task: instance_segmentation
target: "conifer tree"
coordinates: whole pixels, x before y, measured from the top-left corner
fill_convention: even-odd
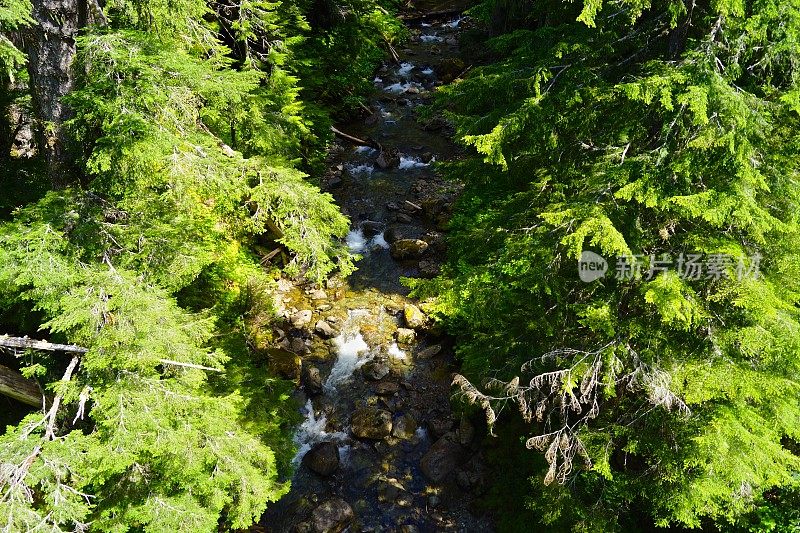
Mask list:
[[[502,19],[501,1],[488,0],[472,12],[501,30],[490,42],[490,64],[444,90],[439,100],[457,127],[459,138],[476,154],[450,170],[468,184],[452,224],[451,265],[437,281],[417,286],[418,293],[435,297],[429,307],[459,335],[465,375],[455,381],[467,399],[485,409],[490,425],[520,412],[526,446],[543,452],[543,460],[527,472],[548,487],[533,489],[528,504],[542,521],[558,529],[630,529],[641,515],[657,525],[749,527],[753,509],[767,507],[765,495],[796,492],[800,471],[797,443],[800,438],[800,348],[797,155],[800,6],[794,1],[642,2],[635,0],[529,3],[524,17]],[[578,277],[577,260],[589,249],[609,259],[610,273],[588,284]],[[700,276],[686,275],[689,256],[700,255],[705,269]],[[621,259],[636,254],[630,275],[617,276]],[[671,257],[671,269],[659,269],[664,253]],[[791,521],[754,527],[793,528]]]

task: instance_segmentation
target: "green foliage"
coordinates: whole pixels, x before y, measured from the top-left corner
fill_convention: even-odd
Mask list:
[[[32,414],[0,436],[0,529],[15,531],[205,531],[247,528],[288,488],[285,479],[294,450],[287,433],[298,414],[290,395],[292,385],[272,376],[262,352],[274,319],[271,303],[276,271],[266,271],[253,251],[280,248],[284,273],[319,283],[336,270],[345,276],[355,268],[343,239],[350,225],[328,194],[323,194],[300,169],[313,166],[326,139],[330,108],[306,106],[300,95],[330,104],[318,71],[351,56],[353,64],[337,71],[336,85],[350,90],[353,106],[368,83],[360,79],[375,66],[386,46],[374,31],[380,27],[391,40],[400,26],[372,0],[333,8],[347,17],[321,27],[311,24],[316,3],[267,2],[223,3],[112,0],[103,6],[108,25],[85,28],[76,39],[75,88],[64,101],[75,113],[65,127],[83,149],[72,188],[46,194],[8,214],[0,228],[0,309],[19,329],[89,348],[66,378],[69,355],[28,352],[19,362],[20,370],[45,386],[50,396],[46,412]],[[0,29],[5,35],[27,21],[28,3],[0,3]],[[4,188],[30,179],[16,163],[0,177]],[[23,56],[0,43],[1,68],[17,68]],[[17,207],[25,195],[17,194],[2,207]]]
[[[534,489],[528,504],[555,530],[627,530],[630,517],[646,518],[652,524],[697,527],[712,520],[720,528],[738,527],[760,515],[787,521],[773,529],[792,530],[792,513],[767,512],[770,491],[792,495],[800,472],[800,456],[786,444],[798,439],[800,416],[796,391],[800,383],[800,282],[797,168],[797,58],[800,15],[798,3],[773,1],[696,3],[690,12],[680,2],[584,2],[583,6],[537,1],[513,30],[489,40],[495,61],[442,91],[438,100],[473,155],[447,169],[467,185],[452,223],[451,262],[439,279],[415,285],[416,294],[432,297],[428,308],[458,334],[465,375],[478,385],[491,376],[488,393],[461,387],[477,404],[487,400],[493,412],[513,403],[528,422],[529,447],[555,446],[544,467],[530,467],[526,474],[549,482],[564,473],[565,486]],[[749,260],[728,266],[726,277],[681,278],[674,272],[646,276],[651,260],[665,254],[762,256],[758,279],[735,273],[752,267]],[[611,272],[598,282],[584,283],[577,277],[576,258],[589,248],[611,259]],[[613,257],[643,253],[639,266],[645,275],[615,280]],[[488,1],[473,12],[501,29],[510,26],[496,19],[498,2]]]
[[[0,5],[0,81],[4,77],[14,80],[16,68],[24,63],[24,54],[12,42],[8,36],[8,32],[16,31],[32,22],[30,15],[32,7],[28,0],[1,0]]]

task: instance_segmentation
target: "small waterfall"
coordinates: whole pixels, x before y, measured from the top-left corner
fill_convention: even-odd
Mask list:
[[[347,438],[347,434],[342,432],[326,432],[327,421],[326,417],[322,414],[317,418],[311,399],[309,399],[305,406],[305,420],[298,428],[293,440],[298,447],[298,451],[293,459],[293,464],[299,464],[303,457],[315,444],[325,441],[331,441],[342,442]]]
[[[348,381],[356,370],[372,358],[369,347],[360,333],[349,333],[343,332],[333,340],[337,350],[337,359],[324,386],[325,391],[332,394],[338,386]]]

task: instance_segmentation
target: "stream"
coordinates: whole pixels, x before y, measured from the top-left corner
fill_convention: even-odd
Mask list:
[[[384,152],[338,140],[329,154],[330,170],[322,182],[353,223],[346,242],[352,252],[360,255],[358,270],[346,280],[332,279],[324,289],[282,283],[275,303],[287,319],[287,327],[277,333],[288,362],[300,362],[302,384],[297,393],[304,418],[293,437],[298,449],[291,491],[268,509],[257,531],[281,532],[396,531],[406,533],[436,531],[493,532],[492,522],[476,506],[486,489],[486,469],[476,435],[484,430],[451,413],[451,375],[456,369],[449,338],[438,333],[409,297],[401,277],[435,277],[445,253],[443,229],[459,187],[438,178],[435,163],[456,157],[457,150],[442,119],[421,119],[418,110],[431,99],[435,87],[456,77],[465,70],[458,49],[458,33],[469,20],[451,15],[421,18],[409,25],[411,40],[398,49],[399,61],[385,64],[376,74],[370,114],[338,128],[356,137],[378,141]]]

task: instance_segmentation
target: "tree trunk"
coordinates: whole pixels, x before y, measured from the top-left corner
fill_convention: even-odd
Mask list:
[[[72,113],[62,98],[73,88],[74,80],[72,65],[76,52],[75,38],[85,14],[84,3],[77,0],[33,0],[33,17],[35,21],[28,30],[27,48],[28,56],[28,67],[34,114],[38,121],[39,149],[46,162],[48,175],[54,188],[64,188],[76,180],[75,152],[63,125],[65,121],[72,117]]]
[[[27,379],[17,372],[4,366],[0,365],[0,394],[8,396],[23,403],[39,408],[41,408],[43,403],[43,395],[39,387],[35,381]]]

